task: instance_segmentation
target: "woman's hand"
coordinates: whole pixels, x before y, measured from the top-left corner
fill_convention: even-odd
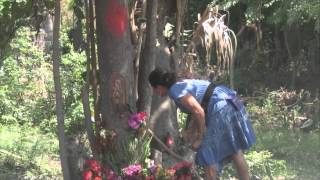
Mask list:
[[[197,139],[196,142],[195,140],[191,146],[191,149],[195,151],[199,148],[202,142],[202,139]]]
[[[204,134],[205,128],[205,113],[203,109],[199,103],[192,95],[188,94],[180,98],[180,100],[183,106],[191,112],[192,117],[195,121],[195,123],[197,127],[197,136],[196,140],[192,143],[191,147],[193,150],[197,150],[200,146],[202,142],[202,138]]]

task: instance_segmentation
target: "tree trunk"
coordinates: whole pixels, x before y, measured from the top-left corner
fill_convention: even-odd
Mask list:
[[[101,123],[100,112],[100,99],[99,90],[98,83],[99,85],[98,78],[99,80],[97,66],[96,50],[96,46],[94,33],[95,31],[94,22],[94,10],[93,5],[94,7],[93,0],[89,0],[89,32],[90,46],[90,50],[91,74],[91,78],[93,95],[94,103],[94,117],[96,125],[96,130],[98,135],[99,133],[99,128]]]
[[[106,0],[104,1],[96,1],[96,10],[98,53],[100,77],[100,93],[102,122],[105,123],[104,126],[115,131],[119,140],[124,139],[127,133],[126,129],[127,125],[127,117],[122,115],[128,114],[135,108],[134,95],[132,86],[133,84],[133,53],[130,35],[129,26],[127,1],[123,0]]]
[[[134,88],[135,98],[138,99],[138,78],[140,62],[141,54],[143,43],[145,40],[145,32],[146,22],[141,22],[139,26],[139,33],[137,41],[137,43],[135,46],[135,52],[134,69]],[[145,19],[146,13],[146,0],[144,0],[142,1],[141,14],[141,19]]]
[[[172,54],[174,66],[174,70],[177,71],[178,71],[179,64],[181,64],[181,60],[183,56],[183,49],[181,45],[181,32],[183,32],[183,24],[185,11],[187,3],[187,1],[185,0],[177,0],[176,3],[177,3],[176,7],[177,5],[176,19],[177,17],[176,24],[176,29],[175,34],[176,40],[174,49]]]
[[[284,37],[285,45],[288,53],[289,63],[291,60],[292,64],[292,74],[290,88],[293,89],[295,88],[296,84],[296,79],[298,71],[298,63],[299,57],[298,57],[301,51],[301,44],[302,44],[301,40],[301,36],[299,27],[295,24],[294,24],[289,27],[286,28],[284,32]]]
[[[168,97],[164,98],[157,95],[153,95],[152,99],[151,112],[150,123],[150,127],[161,140],[165,142],[167,135],[169,134],[173,137],[175,142],[177,142],[178,132],[177,114],[175,105]],[[166,22],[165,17],[168,16],[168,10],[172,6],[165,1],[158,1],[158,7],[159,11],[158,15],[157,32],[157,38],[160,45],[158,47],[156,53],[156,66],[171,70],[174,64],[173,59],[165,39],[162,33]],[[166,153],[162,154],[163,161],[163,165],[167,167],[174,165],[175,159],[170,156]],[[165,152],[163,148],[156,143],[152,143],[152,148],[158,149]],[[176,152],[176,146],[172,146],[172,150]]]
[[[89,98],[90,74],[91,70],[90,69],[90,41],[91,39],[89,33],[90,29],[89,24],[90,19],[89,16],[89,9],[88,0],[84,0],[85,4],[86,20],[86,30],[87,34],[86,43],[86,47],[87,65],[86,77],[82,92],[82,100],[83,108],[85,119],[85,128],[87,133],[90,146],[92,153],[95,158],[97,157],[97,153],[95,147],[95,138],[94,131],[92,126],[91,117],[90,103]]]
[[[280,40],[280,30],[278,26],[276,26],[274,30],[274,38],[273,36],[275,50],[273,51],[275,51],[274,55],[275,53],[274,59],[271,59],[271,63],[270,61],[271,67],[272,69],[279,70],[280,66],[281,66],[282,54],[281,52],[282,48]]]
[[[149,85],[148,79],[149,73],[153,70],[155,66],[156,50],[156,45],[157,29],[156,22],[157,10],[158,0],[149,0],[147,3],[147,18],[148,16],[146,27],[146,39],[143,53],[143,57],[141,61],[140,66],[138,85],[138,97],[137,108],[139,112],[145,111],[149,116],[150,114],[152,95],[152,90]]]
[[[55,7],[54,23],[53,34],[53,52],[52,56],[53,62],[53,72],[55,89],[56,109],[57,121],[58,137],[59,141],[60,157],[63,176],[63,180],[69,180],[71,179],[70,174],[66,148],[65,143],[64,121],[62,93],[61,87],[60,78],[59,66],[61,57],[60,52],[59,40],[60,22],[60,0],[56,0]]]

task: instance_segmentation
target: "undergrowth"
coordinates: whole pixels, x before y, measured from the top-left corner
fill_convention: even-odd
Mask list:
[[[13,125],[8,126],[0,126],[0,179],[56,179],[55,177],[60,174],[60,166],[58,152],[58,143],[57,138],[52,135],[48,134],[41,134],[39,128],[29,127],[21,127]]]

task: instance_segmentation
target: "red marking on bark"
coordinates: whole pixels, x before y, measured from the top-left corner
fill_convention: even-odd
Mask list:
[[[126,30],[128,23],[128,13],[127,8],[123,5],[119,4],[117,0],[110,0],[108,4],[106,9],[105,22],[106,29],[115,37],[119,38],[122,37],[122,36]]]

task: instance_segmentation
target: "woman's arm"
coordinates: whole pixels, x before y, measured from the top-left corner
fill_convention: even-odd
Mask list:
[[[198,135],[198,140],[201,141],[204,133],[205,127],[205,113],[202,107],[201,106],[193,96],[189,94],[186,95],[180,98],[180,101],[182,105],[190,111],[194,119],[196,120],[198,129],[199,137]]]

